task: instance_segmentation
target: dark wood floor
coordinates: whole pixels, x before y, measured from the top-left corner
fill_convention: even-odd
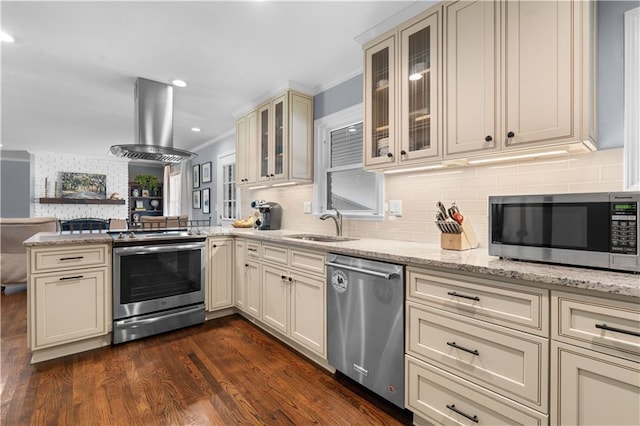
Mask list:
[[[26,292],[9,289],[1,298],[1,425],[161,425],[314,424],[341,425],[366,424],[410,424],[409,412],[398,409],[355,384],[342,375],[331,375],[237,315],[210,321],[205,324],[141,340],[32,365],[26,345]]]

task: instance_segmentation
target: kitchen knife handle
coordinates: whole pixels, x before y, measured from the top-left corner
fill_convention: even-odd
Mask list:
[[[640,337],[640,333],[628,330],[626,330],[614,327],[607,326],[606,324],[595,324],[595,327],[599,329],[603,329],[603,330],[616,332]]]
[[[480,298],[476,296],[469,296],[461,294],[459,294],[456,292],[448,292],[447,294],[452,296],[457,297],[468,299],[476,301],[480,301]]]

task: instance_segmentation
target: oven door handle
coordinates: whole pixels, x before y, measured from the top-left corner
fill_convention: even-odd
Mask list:
[[[203,308],[201,306],[188,309],[180,310],[180,311],[162,315],[156,314],[152,317],[146,318],[141,318],[126,320],[120,322],[119,328],[123,329],[130,328],[136,328],[142,325],[151,324],[163,320],[170,318],[184,315],[193,312],[197,312]]]
[[[119,247],[114,249],[114,253],[122,256],[146,254],[166,252],[181,251],[204,249],[204,243],[191,243],[187,244],[178,244],[158,245]]]

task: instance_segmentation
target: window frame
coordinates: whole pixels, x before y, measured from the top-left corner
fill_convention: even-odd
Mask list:
[[[358,165],[364,169],[364,154],[361,163],[348,166],[330,167],[331,156],[329,143],[332,131],[347,127],[358,123],[363,122],[363,104],[361,103],[315,120],[314,127],[314,149],[315,153],[314,182],[314,195],[313,210],[314,218],[326,213],[336,213],[333,209],[327,210],[327,172],[351,169]],[[383,220],[384,178],[382,173],[375,172],[376,210],[372,212],[340,211],[346,218],[361,220]]]

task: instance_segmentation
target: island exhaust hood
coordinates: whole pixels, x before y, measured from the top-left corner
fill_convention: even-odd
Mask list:
[[[173,86],[166,84],[142,78],[137,78],[135,84],[135,144],[119,145],[112,145],[109,152],[116,156],[139,160],[148,160],[169,163],[176,163],[194,158],[197,154],[173,148]]]

